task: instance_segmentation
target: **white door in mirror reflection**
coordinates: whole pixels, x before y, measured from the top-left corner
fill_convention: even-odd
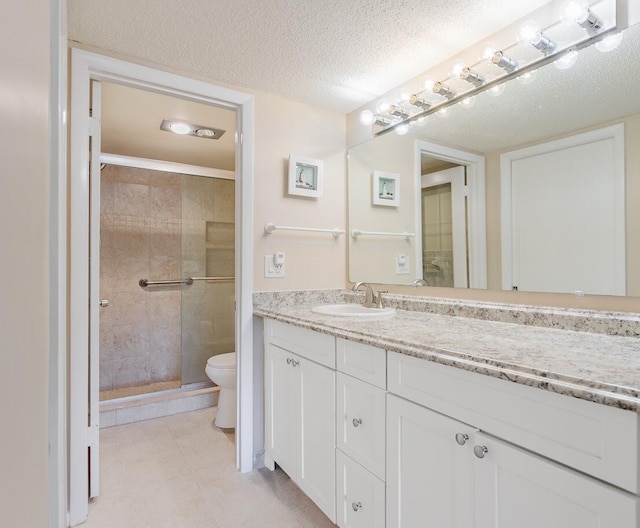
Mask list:
[[[457,166],[444,170],[422,175],[422,195],[421,199],[422,227],[423,278],[429,286],[454,287],[468,287],[467,264],[465,166]]]
[[[503,288],[544,292],[583,292],[589,294],[625,295],[624,200],[624,141],[621,127],[618,137],[600,130],[536,146],[534,151],[523,148],[515,158],[510,152],[510,166],[503,164],[503,169],[510,170],[510,182],[505,182],[503,173],[503,192],[511,185],[510,243],[503,238],[503,250],[511,250],[511,282],[503,283]],[[505,262],[503,279],[509,279],[509,261]],[[505,214],[503,220],[510,220]]]

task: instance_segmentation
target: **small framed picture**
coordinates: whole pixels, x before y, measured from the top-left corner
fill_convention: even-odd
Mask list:
[[[399,204],[400,195],[399,197],[399,174],[392,173],[375,170],[373,174],[372,189],[372,201],[373,205],[377,205],[397,207]]]
[[[317,160],[290,155],[289,160],[288,194],[307,197],[318,198],[322,196],[323,165],[321,160]]]

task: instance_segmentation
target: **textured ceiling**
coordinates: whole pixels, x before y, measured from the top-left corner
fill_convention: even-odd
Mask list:
[[[233,171],[235,164],[235,111],[111,83],[102,82],[101,99],[101,140],[103,153],[154,159]],[[214,140],[191,136],[182,136],[160,130],[161,121],[165,118],[225,130],[224,134],[219,140]]]
[[[547,2],[543,0],[220,0],[68,0],[69,36],[72,40],[204,76],[208,78],[347,113],[448,58]]]

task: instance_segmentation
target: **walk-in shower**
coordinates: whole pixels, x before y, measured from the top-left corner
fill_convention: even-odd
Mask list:
[[[208,358],[214,355],[234,351],[235,311],[234,284],[235,256],[235,181],[230,179],[189,175],[108,163],[101,172],[100,279],[100,297],[109,301],[109,306],[100,312],[100,400],[109,400],[181,388],[209,382],[204,370]]]

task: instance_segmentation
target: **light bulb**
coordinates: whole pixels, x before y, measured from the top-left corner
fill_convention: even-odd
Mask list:
[[[364,110],[359,114],[359,119],[360,123],[364,126],[371,126],[375,122],[376,118],[375,114],[372,111],[368,110]]]
[[[565,52],[554,62],[554,66],[558,69],[563,70],[571,68],[576,62],[578,57],[578,52],[574,49],[570,49]]]
[[[426,91],[430,92],[432,91],[435,84],[435,81],[429,78],[425,80],[423,86]]]
[[[405,135],[409,132],[410,124],[406,123],[403,124],[399,125],[394,129],[397,135],[401,135],[399,136]]]
[[[384,100],[382,100],[377,103],[376,108],[376,112],[379,114],[383,114],[388,112],[390,105],[390,103]]]
[[[609,52],[617,48],[620,44],[623,38],[623,32],[619,31],[609,35],[595,44],[596,49],[601,52]]]
[[[493,56],[498,50],[497,45],[491,41],[484,44],[478,55],[478,60],[490,60]]]
[[[462,72],[465,68],[465,64],[461,59],[457,59],[452,62],[452,63],[449,69],[449,75],[453,77],[459,77]]]
[[[173,123],[169,125],[170,130],[173,132],[180,135],[186,135],[190,133],[191,133],[192,129],[188,124],[177,122],[179,123]]]
[[[411,96],[411,94],[410,93],[402,92],[399,98],[400,102],[408,102]]]
[[[532,42],[540,33],[539,25],[534,21],[529,20],[524,23],[520,28],[518,35],[518,42],[525,45],[532,44]]]
[[[470,96],[472,97],[467,97],[461,100],[461,105],[465,108],[470,108],[474,105],[476,100],[475,96]]]
[[[507,84],[503,83],[494,86],[488,90],[487,91],[488,94],[493,97],[497,97],[503,94],[505,90]]]
[[[560,13],[560,18],[563,24],[570,25],[577,23],[581,20],[588,16],[588,3],[584,0],[568,0],[562,5]]]

